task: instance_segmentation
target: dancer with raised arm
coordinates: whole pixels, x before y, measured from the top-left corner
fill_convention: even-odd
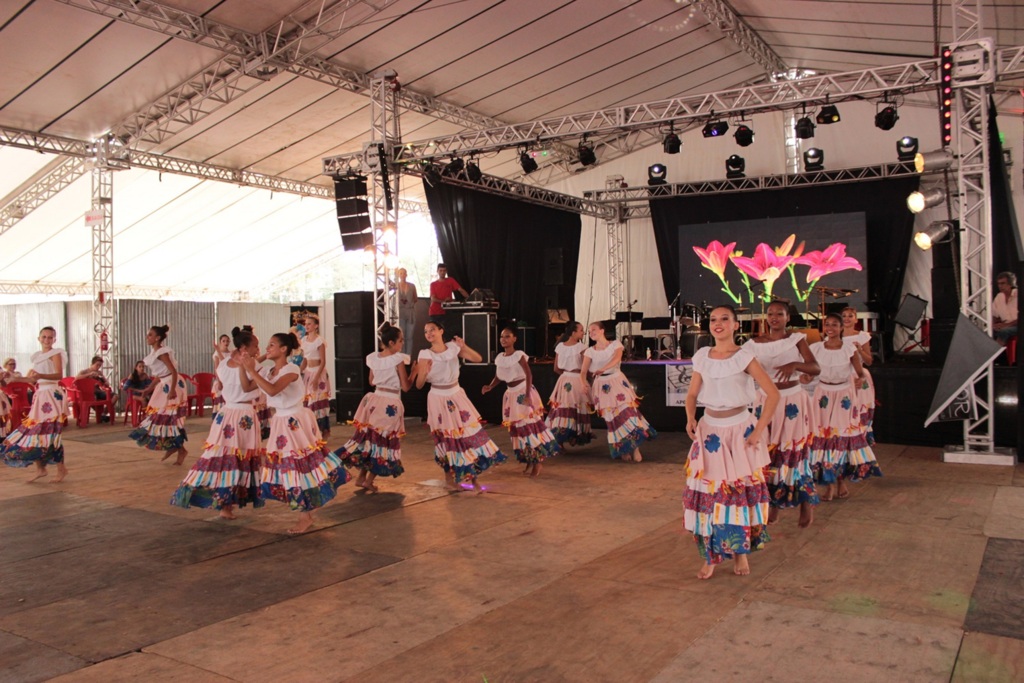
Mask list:
[[[288,355],[299,347],[299,341],[293,333],[275,333],[266,346],[266,356],[273,364],[269,371],[258,368],[256,358],[247,354],[240,355],[239,359],[248,377],[268,396],[267,403],[275,411],[270,422],[270,436],[264,451],[260,473],[260,497],[264,500],[275,500],[288,504],[291,509],[299,511],[299,522],[287,532],[298,535],[305,532],[314,524],[313,511],[325,505],[336,496],[337,488],[347,482],[350,477],[337,457],[327,449],[313,414],[303,403],[305,389],[298,366],[288,362]]]
[[[403,473],[400,439],[405,435],[404,422],[404,407],[401,396],[401,391],[409,391],[412,383],[406,367],[410,361],[410,356],[402,352],[404,337],[402,329],[385,322],[380,329],[381,351],[369,354],[365,359],[370,371],[370,384],[376,388],[362,398],[353,419],[355,433],[335,454],[346,466],[360,470],[355,485],[371,492],[377,492],[379,487],[373,483],[378,476],[397,477]]]
[[[151,450],[165,450],[162,462],[177,452],[176,465],[181,465],[187,456],[187,450],[184,445],[187,435],[184,420],[187,414],[187,389],[183,378],[179,375],[178,364],[173,350],[165,344],[169,327],[168,325],[150,327],[146,340],[153,350],[142,360],[152,371],[158,383],[152,392],[143,421],[129,435],[137,444]]]
[[[639,411],[639,400],[620,368],[623,352],[622,343],[609,338],[614,332],[613,323],[599,321],[589,325],[589,336],[596,344],[584,351],[580,373],[582,386],[589,394],[598,413],[607,423],[607,436],[611,457],[628,462],[640,463],[643,459],[639,447],[644,441],[655,438],[658,434]],[[593,388],[588,381],[588,373],[593,375]]]
[[[532,382],[532,373],[525,352],[515,349],[517,336],[515,328],[509,326],[502,329],[499,339],[503,352],[495,358],[496,376],[489,384],[482,387],[482,394],[488,393],[504,380],[508,386],[503,398],[503,423],[509,430],[513,449],[518,461],[526,465],[523,473],[535,477],[539,475],[544,461],[560,452],[560,447],[544,421],[543,404],[537,391]]]
[[[569,446],[586,445],[594,438],[591,428],[591,414],[594,408],[580,375],[583,360],[582,356],[587,347],[583,341],[586,331],[582,324],[576,321],[569,321],[555,349],[554,371],[557,377],[553,391],[549,399],[549,410],[546,422],[561,447]]]
[[[856,329],[857,321],[857,310],[851,306],[843,309],[841,313],[843,324],[842,339],[851,341],[859,354],[862,365],[863,377],[851,376],[854,387],[856,410],[853,417],[864,429],[868,444],[874,445],[873,420],[876,403],[876,396],[874,382],[868,368],[873,363],[873,357],[870,345],[871,336],[869,332]]]
[[[314,414],[319,430],[325,440],[329,438],[331,429],[330,420],[330,394],[329,377],[326,369],[324,340],[319,336],[319,318],[312,314],[307,314],[305,321],[306,334],[301,341],[301,349],[304,360],[303,369],[303,378],[306,392],[304,400],[306,405]]]
[[[204,450],[172,496],[170,503],[185,508],[194,507],[218,509],[220,518],[235,519],[233,509],[251,504],[255,507],[262,507],[263,502],[260,496],[260,436],[254,401],[260,393],[257,386],[248,376],[240,361],[229,353],[216,368],[224,401],[212,424],[204,446]],[[232,330],[234,347],[241,353],[255,356],[259,354],[259,340],[250,332],[244,332],[237,327]]]
[[[459,484],[466,478],[478,493],[484,492],[477,479],[482,472],[504,461],[506,457],[484,430],[480,415],[458,383],[461,358],[479,363],[483,360],[480,354],[465,344],[464,340],[457,336],[450,342],[443,342],[444,328],[442,322],[429,322],[423,327],[428,348],[421,350],[414,371],[415,385],[421,389],[428,381],[431,385],[427,401],[427,420],[435,444],[435,462],[444,469],[448,490],[461,491]]]
[[[767,332],[747,342],[743,347],[750,349],[779,392],[780,399],[768,427],[768,446],[772,464],[765,470],[770,499],[769,523],[775,522],[781,509],[800,507],[799,526],[805,528],[813,522],[813,507],[819,503],[811,470],[810,449],[814,434],[812,420],[813,413],[811,397],[801,386],[799,381],[800,373],[817,376],[819,368],[803,334],[788,331],[789,307],[785,302],[776,301],[769,304],[766,311]],[[759,418],[763,412],[766,393],[760,389],[754,416]]]
[[[693,375],[686,399],[687,433],[693,441],[688,457],[684,498],[684,527],[693,534],[705,564],[697,574],[698,579],[710,579],[716,566],[729,557],[733,559],[735,575],[750,574],[748,554],[761,549],[769,539],[767,528],[769,497],[763,470],[770,462],[766,429],[779,401],[779,392],[750,349],[736,345],[735,334],[740,329],[735,310],[730,306],[719,306],[711,310],[709,330],[716,344],[698,350],[693,359]],[[760,417],[755,419],[748,407],[757,399],[753,381],[760,385],[765,396]],[[706,409],[698,423],[696,411],[699,404]]]
[[[34,481],[47,475],[47,464],[57,464],[58,476],[49,481],[56,483],[62,481],[68,473],[62,441],[62,433],[67,421],[67,408],[66,395],[59,382],[68,366],[68,356],[64,349],[54,346],[57,334],[55,328],[48,326],[41,329],[38,339],[42,349],[31,356],[32,367],[26,375],[26,380],[37,383],[29,413],[20,426],[9,433],[0,446],[0,454],[7,465],[14,467],[25,467],[34,464],[36,469],[29,481]]]

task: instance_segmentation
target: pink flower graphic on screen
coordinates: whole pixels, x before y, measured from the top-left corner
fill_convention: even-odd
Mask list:
[[[797,263],[810,266],[806,279],[808,283],[814,283],[823,276],[848,269],[863,270],[861,265],[856,259],[846,255],[846,246],[841,243],[834,243],[823,251],[811,251],[796,259]]]
[[[736,303],[741,303],[740,297],[733,293],[729,284],[725,277],[725,270],[729,262],[730,256],[734,253],[735,241],[725,245],[715,239],[704,248],[696,246],[692,247],[700,259],[702,266],[713,272],[719,278],[723,285],[722,290]]]
[[[770,300],[773,287],[775,282],[794,261],[795,257],[788,255],[795,240],[795,235],[790,235],[780,247],[774,249],[766,243],[761,243],[756,247],[753,258],[733,255],[730,259],[741,271],[764,283],[764,292],[762,297],[766,300]]]

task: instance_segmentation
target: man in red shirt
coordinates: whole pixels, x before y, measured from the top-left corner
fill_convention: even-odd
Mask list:
[[[438,279],[430,283],[430,305],[428,313],[431,322],[445,324],[445,316],[446,312],[442,305],[443,302],[451,301],[455,292],[460,293],[463,298],[468,298],[468,292],[453,278],[448,277],[446,265],[442,263],[437,266]]]

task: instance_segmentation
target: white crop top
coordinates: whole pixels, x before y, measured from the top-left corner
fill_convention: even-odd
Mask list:
[[[863,331],[859,331],[854,334],[848,335],[844,333],[842,337],[843,341],[847,341],[847,340],[863,345],[870,343],[870,333]]]
[[[555,348],[555,352],[558,367],[567,372],[578,372],[582,365],[582,356],[587,347],[581,341],[571,346],[563,343],[558,343]]]
[[[68,356],[64,349],[57,347],[52,347],[49,352],[38,351],[32,354],[30,358],[32,365],[32,369],[41,374],[52,374],[58,371],[53,358],[59,356],[62,361],[62,371],[65,375],[68,370]]]
[[[229,358],[225,358],[217,367],[216,375],[222,386],[221,393],[226,404],[248,403],[256,399],[259,394],[258,388],[248,392],[243,390],[241,382],[240,372],[245,372],[238,367],[233,368],[228,365]]]
[[[725,410],[752,405],[757,398],[752,377],[746,373],[746,368],[754,358],[754,353],[744,345],[728,359],[714,359],[709,356],[712,347],[703,347],[692,358],[694,371],[700,374],[702,381],[697,399],[698,404],[712,410]]]
[[[496,370],[496,374],[499,380],[509,383],[525,379],[526,375],[520,363],[520,359],[529,359],[522,350],[516,350],[510,356],[502,353],[495,358]]]
[[[305,390],[303,381],[299,378],[291,382],[280,392],[274,396],[267,396],[267,406],[282,412],[292,412],[302,406]],[[268,382],[273,384],[282,377],[289,374],[300,375],[299,367],[291,363],[286,363],[275,376],[271,377],[269,371],[265,376]]]
[[[420,350],[418,360],[432,360],[432,365],[425,380],[431,384],[446,385],[458,383],[460,369],[459,358],[459,346],[454,342],[447,342],[445,352],[435,352],[428,348]]]
[[[373,380],[376,387],[401,391],[401,382],[396,367],[401,364],[409,364],[410,356],[403,353],[397,353],[383,356],[380,352],[373,352],[366,357],[366,364],[373,373]]]
[[[152,374],[157,377],[165,377],[171,374],[170,367],[163,362],[160,358],[166,354],[176,368],[178,365],[174,352],[170,347],[163,346],[149,353],[142,361],[152,370]]]
[[[845,383],[850,379],[853,369],[851,357],[857,352],[849,338],[845,338],[840,349],[828,349],[824,347],[824,342],[817,342],[811,345],[810,349],[818,362],[821,370],[818,378],[820,382],[833,385]]]
[[[307,335],[300,343],[301,350],[303,355],[307,361],[321,361],[321,350],[324,345],[323,338],[318,336],[316,340],[310,340]]]
[[[621,343],[617,340],[613,340],[605,349],[600,351],[595,347],[590,347],[585,350],[583,355],[591,358],[590,371],[595,372],[602,369],[612,358],[617,350],[623,348]],[[620,370],[620,365],[616,365],[605,370],[602,374],[610,374]]]
[[[779,367],[792,362],[802,363],[803,359],[798,348],[799,342],[805,340],[805,335],[801,333],[791,333],[789,337],[768,342],[758,343],[752,339],[744,344],[744,348],[749,348],[759,363],[774,381],[775,374]],[[791,379],[797,379],[796,374]]]

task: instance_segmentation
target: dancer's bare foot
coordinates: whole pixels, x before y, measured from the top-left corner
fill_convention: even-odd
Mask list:
[[[768,516],[768,524],[773,524],[778,521],[779,513],[779,508],[770,505]]]
[[[623,462],[634,462],[633,455],[632,453],[627,453],[629,454],[624,454],[621,458]]]
[[[807,528],[812,524],[814,515],[814,506],[805,501],[800,506],[800,514],[798,524],[799,528]]]
[[[835,496],[835,484],[829,484],[825,486],[824,491],[820,496],[820,500],[824,502],[832,501]]]
[[[293,527],[287,530],[288,534],[296,535],[304,533],[310,529],[314,522],[312,514],[308,512],[301,512],[299,516],[299,522]]]
[[[640,463],[643,460],[641,452],[638,449],[634,451],[632,461],[636,463]]]
[[[358,486],[369,492],[375,493],[379,491],[379,488],[371,482],[365,481],[361,484],[358,484]]]
[[[182,465],[184,461],[188,454],[187,450],[184,448],[179,448],[178,451],[178,455],[174,464],[178,466]]]
[[[62,463],[58,463],[58,476],[50,480],[50,483],[59,483],[64,480],[68,473],[67,467]]]
[[[476,477],[472,477],[471,480],[472,486],[476,494],[481,494],[485,493],[485,489],[480,485]]]
[[[838,485],[838,491],[837,496],[841,499],[847,498],[850,494],[848,487],[845,480],[839,480]]]
[[[219,517],[223,519],[232,520],[238,519],[233,513],[233,509],[232,506],[224,506],[219,513]]]
[[[708,564],[704,564],[701,569],[696,576],[698,579],[703,580],[709,579],[712,577],[715,567],[714,565]]]
[[[542,468],[542,463],[538,461],[532,465],[530,476],[535,477],[539,476]]]
[[[165,452],[164,456],[161,458],[161,462],[168,460],[171,456],[173,454],[179,449],[175,448],[169,450]]]
[[[36,471],[32,477],[27,480],[28,482],[32,482],[43,477],[47,476],[47,470],[45,466],[40,467],[37,465]]]
[[[362,487],[366,480],[367,474],[367,470],[361,470],[354,483],[358,487]]]
[[[445,486],[447,490],[456,492],[461,490],[461,488],[455,480],[454,474],[449,472],[450,473],[446,473],[445,482],[446,480]]]
[[[734,572],[736,575],[743,576],[750,574],[749,560],[746,554],[742,554],[740,555],[736,555],[734,562]]]
[[[533,464],[529,462],[527,462],[522,473],[523,476],[529,476],[531,471],[532,466]]]

